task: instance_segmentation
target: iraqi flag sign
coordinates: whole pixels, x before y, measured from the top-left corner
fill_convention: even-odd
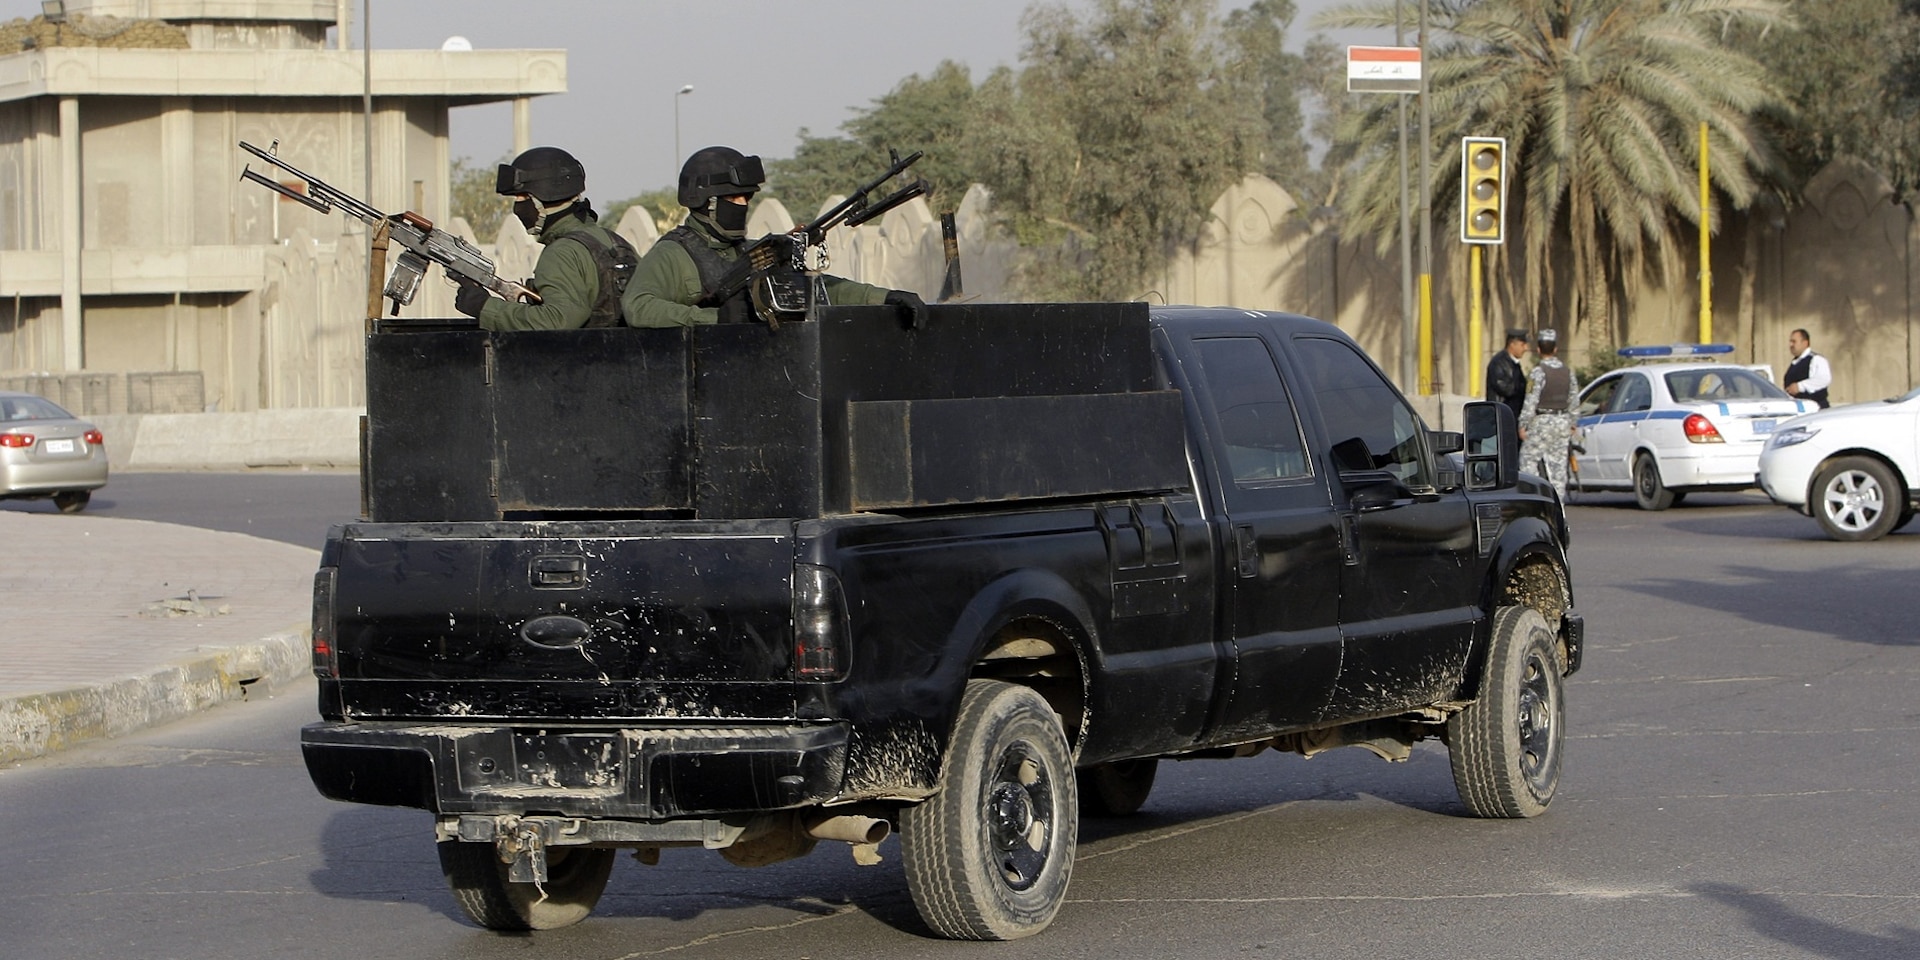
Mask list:
[[[1348,91],[1354,92],[1419,93],[1421,84],[1421,48],[1415,47],[1348,46]]]

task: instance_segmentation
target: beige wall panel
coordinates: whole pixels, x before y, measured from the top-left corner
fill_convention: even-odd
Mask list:
[[[90,248],[157,246],[164,242],[165,193],[168,184],[164,175],[160,101],[155,98],[88,98],[81,111],[83,188],[82,193],[82,244]]]

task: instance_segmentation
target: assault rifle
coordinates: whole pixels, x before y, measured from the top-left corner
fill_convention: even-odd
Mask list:
[[[923,179],[916,179],[878,201],[869,202],[869,196],[922,158],[924,152],[916,151],[903,158],[890,149],[891,165],[879,176],[861,186],[821,216],[786,233],[765,235],[748,247],[743,258],[710,289],[704,290],[696,305],[715,308],[747,288],[757,316],[776,329],[780,321],[804,318],[813,300],[814,284],[830,263],[823,244],[828,231],[837,226],[855,227],[927,192],[931,186]]]
[[[406,249],[395,259],[394,270],[382,294],[391,301],[393,313],[413,301],[429,263],[439,263],[448,275],[478,284],[509,301],[541,302],[538,294],[523,284],[499,277],[494,271],[494,264],[475,246],[434,226],[430,220],[412,211],[387,216],[366,203],[277,158],[278,139],[266,151],[242,140],[239,147],[304,182],[304,191],[292,189],[247,167],[242,179],[251,180],[322,213],[329,213],[335,208],[370,225],[385,225],[390,237]]]

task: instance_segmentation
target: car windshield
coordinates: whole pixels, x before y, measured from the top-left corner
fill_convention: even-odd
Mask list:
[[[1667,373],[1664,378],[1673,399],[1680,403],[1701,401],[1716,402],[1770,399],[1792,399],[1785,391],[1749,370],[1736,367],[1682,370]]]
[[[73,419],[69,413],[51,402],[37,396],[0,397],[0,422],[59,419]]]

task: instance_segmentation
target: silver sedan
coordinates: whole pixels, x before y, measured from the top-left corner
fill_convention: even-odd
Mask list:
[[[108,482],[108,460],[102,434],[92,423],[77,418],[56,404],[35,394],[0,391],[0,499],[51,497],[61,513],[78,513],[88,504],[91,492]]]

